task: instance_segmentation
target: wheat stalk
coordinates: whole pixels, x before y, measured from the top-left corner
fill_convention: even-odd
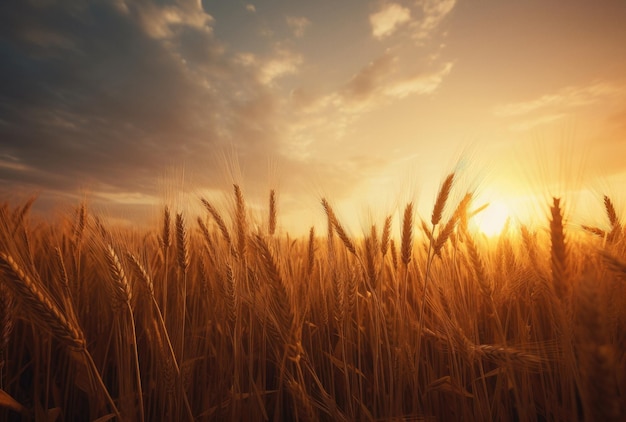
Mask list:
[[[222,235],[227,244],[228,248],[231,253],[236,253],[234,250],[232,240],[226,225],[223,219],[220,214],[214,206],[205,199],[201,199],[201,201],[207,210],[211,215],[215,221]]]
[[[110,275],[113,282],[111,291],[113,300],[113,308],[118,311],[126,305],[130,306],[130,301],[132,297],[131,289],[120,261],[117,254],[111,244],[107,243],[105,247],[105,257],[107,262]]]
[[[402,230],[401,241],[401,259],[406,268],[411,260],[413,240],[413,203],[408,203],[404,210]]]
[[[585,406],[586,420],[603,421],[623,421],[626,412],[620,394],[616,371],[618,365],[615,346],[607,340],[605,319],[601,313],[599,295],[597,291],[597,281],[591,279],[590,274],[586,274],[579,284],[580,290],[578,297],[579,308],[576,320],[578,328],[580,350],[578,354],[581,369],[583,402]]]
[[[612,228],[614,228],[620,225],[619,219],[616,212],[614,205],[611,200],[607,195],[604,195],[604,198],[603,198],[606,211],[608,217]]]
[[[42,287],[23,271],[11,256],[0,252],[0,267],[5,275],[5,284],[12,292],[15,299],[25,311],[22,315],[36,323],[71,348],[81,350],[85,348],[85,339],[79,327],[66,318],[50,296]]]
[[[383,256],[384,257],[388,251],[390,238],[391,234],[392,216],[387,216],[384,223],[382,232],[381,239],[380,249]]]
[[[245,260],[246,252],[246,234],[247,230],[246,211],[245,203],[242,192],[238,185],[234,184],[234,188],[236,203],[236,213],[235,211],[236,218],[237,240],[237,251],[240,258]]]
[[[227,302],[228,317],[232,322],[236,322],[238,313],[238,299],[237,292],[236,283],[232,268],[230,264],[226,264],[226,274],[224,282],[224,291]]]
[[[490,299],[492,295],[492,287],[487,275],[484,264],[477,247],[471,235],[467,234],[465,235],[467,249],[480,291],[484,297]]]
[[[254,243],[266,273],[268,282],[273,294],[273,299],[271,302],[273,314],[276,315],[275,330],[275,334],[284,341],[290,337],[294,322],[294,319],[291,302],[277,264],[265,240],[260,235],[255,235]]]
[[[274,235],[276,230],[277,216],[276,194],[274,189],[270,190],[269,205],[269,218],[268,231],[269,235]]]
[[[307,275],[311,276],[314,268],[315,262],[315,231],[314,227],[310,227],[309,236],[307,252]]]
[[[129,251],[127,251],[126,256],[131,265],[131,267],[138,279],[140,280],[145,292],[152,298],[154,297],[154,289],[153,282],[151,278],[145,268],[135,255],[134,255]]]
[[[442,217],[443,211],[452,187],[454,180],[454,172],[448,175],[441,186],[434,206],[431,221],[432,225],[435,226],[439,223]]]
[[[566,298],[569,287],[566,279],[567,263],[567,255],[564,230],[563,227],[563,218],[559,198],[553,198],[553,204],[551,208],[550,234],[551,240],[551,263],[553,283],[556,294],[562,300]]]
[[[14,320],[13,316],[14,308],[14,303],[12,295],[4,285],[3,283],[0,283],[0,390],[5,390],[4,381],[4,370],[7,360],[9,342],[14,326]]]
[[[189,258],[189,249],[188,238],[185,225],[184,219],[182,213],[177,213],[175,225],[176,229],[176,235],[177,257],[178,265],[184,277],[188,271],[190,259]]]
[[[330,205],[324,197],[322,200],[322,204],[329,221],[335,229],[335,231],[341,240],[348,251],[357,257],[356,246],[347,234],[343,227],[339,222]]]

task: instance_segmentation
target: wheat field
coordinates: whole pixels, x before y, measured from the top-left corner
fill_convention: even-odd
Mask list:
[[[264,221],[253,220],[240,187],[234,184],[231,207],[221,208],[205,199],[197,199],[204,211],[195,217],[164,207],[159,226],[146,230],[115,228],[80,204],[73,213],[47,223],[29,215],[33,201],[0,207],[0,420],[91,421],[126,420],[215,421],[622,421],[626,416],[626,233],[610,197],[603,197],[606,224],[602,227],[570,227],[564,223],[564,200],[555,197],[547,206],[546,229],[507,227],[497,240],[489,240],[468,228],[479,208],[470,192],[455,204],[450,193],[455,183],[453,172],[442,183],[430,217],[419,218],[412,203],[404,204],[397,222],[391,215],[358,237],[350,234],[326,198],[319,204],[327,219],[326,227],[311,227],[309,236],[294,239],[281,232],[277,194],[271,190]]]

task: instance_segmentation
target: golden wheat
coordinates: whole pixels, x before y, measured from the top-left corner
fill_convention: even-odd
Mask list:
[[[607,225],[602,231],[603,243],[592,236],[571,236],[564,222],[562,201],[551,201],[547,236],[522,225],[520,238],[510,226],[494,242],[473,231],[468,223],[481,208],[470,210],[472,194],[466,194],[451,214],[447,212],[456,177],[453,172],[442,182],[429,224],[417,213],[417,204],[409,203],[402,211],[398,236],[393,236],[391,216],[370,225],[361,236],[350,236],[325,198],[321,207],[328,221],[327,238],[320,241],[313,226],[303,238],[291,238],[278,224],[278,197],[272,189],[263,222],[253,221],[239,186],[234,185],[234,204],[229,213],[201,199],[207,213],[197,217],[197,230],[189,230],[181,212],[171,216],[167,206],[157,226],[143,231],[108,226],[82,203],[68,219],[34,224],[28,213],[32,202],[14,208],[0,205],[0,319],[2,335],[0,346],[0,420],[16,420],[14,408],[41,415],[57,412],[63,420],[111,420],[302,420],[619,420],[624,416],[626,297],[626,259],[620,215],[613,202],[604,196]],[[344,245],[337,249],[334,236]]]

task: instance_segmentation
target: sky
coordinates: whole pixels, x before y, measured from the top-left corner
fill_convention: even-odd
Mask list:
[[[554,195],[586,194],[585,201],[601,203],[602,193],[618,194],[626,179],[626,1],[601,1],[487,0],[327,1],[114,0],[106,1],[4,0],[0,5],[0,195],[8,201],[38,194],[37,208],[44,211],[83,201],[120,221],[157,215],[166,202],[188,210],[201,196],[216,200],[232,193],[232,183],[240,183],[254,213],[262,216],[269,188],[279,192],[279,217],[284,231],[303,232],[322,218],[321,197],[327,197],[355,230],[400,212],[407,201],[413,201],[426,221],[439,185],[449,171],[459,171],[458,196],[473,188],[482,201],[506,201],[510,209]]]

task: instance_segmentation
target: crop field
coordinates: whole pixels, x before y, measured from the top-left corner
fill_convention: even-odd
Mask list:
[[[488,238],[471,227],[472,220],[482,209],[470,193],[453,202],[454,172],[442,181],[431,215],[419,217],[412,202],[359,235],[352,235],[326,198],[319,202],[328,224],[311,228],[308,236],[293,238],[280,230],[280,204],[271,190],[263,221],[253,219],[240,187],[235,184],[230,206],[220,207],[206,199],[196,199],[204,212],[194,216],[165,206],[158,225],[146,230],[111,226],[84,204],[51,221],[37,219],[29,212],[34,200],[21,204],[4,204],[0,209],[0,420],[257,421],[620,421],[626,419],[626,233],[610,196],[598,197],[606,212],[602,227],[568,226],[564,199],[554,198],[545,205],[547,220],[535,227],[507,225],[499,236]]]

